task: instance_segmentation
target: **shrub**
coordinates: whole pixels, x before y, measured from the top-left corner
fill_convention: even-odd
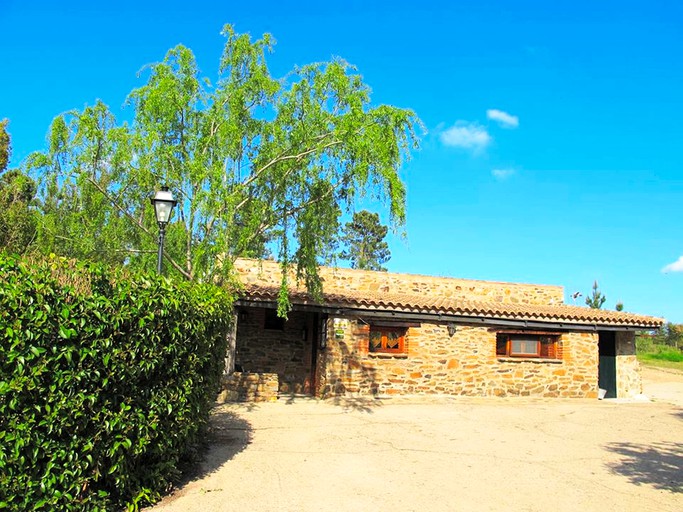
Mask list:
[[[88,510],[133,509],[156,500],[179,475],[179,467],[193,455],[203,437],[223,368],[232,299],[227,292],[213,286],[174,282],[155,276],[126,274],[94,265],[78,264],[55,258],[31,263],[0,253],[0,509],[27,510]]]
[[[638,333],[635,338],[636,344],[636,350],[638,354],[648,353],[652,351],[655,344],[653,337],[649,334]]]

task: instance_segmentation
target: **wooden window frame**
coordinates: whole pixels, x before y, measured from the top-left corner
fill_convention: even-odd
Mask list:
[[[370,328],[368,342],[368,349],[370,353],[403,354],[405,353],[405,337],[407,330],[405,327],[371,325]],[[388,335],[389,332],[398,333],[398,347],[394,348],[387,347]],[[373,337],[373,333],[380,333],[380,347],[373,347],[372,339]]]
[[[563,359],[560,347],[560,336],[556,333],[551,333],[531,332],[527,333],[521,332],[498,332],[496,335],[496,353],[497,357],[503,357],[529,359],[538,359],[559,360]],[[535,352],[515,352],[513,349],[513,340],[536,341],[536,348]]]

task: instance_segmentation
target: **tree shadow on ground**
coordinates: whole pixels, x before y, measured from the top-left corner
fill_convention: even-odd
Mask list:
[[[226,400],[219,402],[214,410],[213,414],[215,414],[220,410],[220,406],[223,405],[229,406],[233,409],[242,410],[249,412],[254,411],[258,409],[260,404],[265,403],[263,400],[259,401],[242,399],[237,399],[233,400]]]
[[[621,443],[613,443],[606,445],[606,449],[622,456],[621,460],[607,464],[612,472],[625,476],[633,483],[637,485],[646,484],[651,485],[658,489],[679,493],[683,493],[683,446],[675,443],[664,442],[649,444]]]
[[[358,411],[366,413],[374,413],[374,409],[383,405],[380,399],[370,396],[364,396],[358,395],[354,396],[350,395],[337,395],[327,400],[336,406],[340,407],[345,411]]]
[[[382,405],[380,399],[372,397],[364,396],[336,395],[320,399],[306,395],[296,394],[280,394],[279,400],[285,400],[285,405],[292,405],[298,402],[305,401],[309,401],[329,403],[342,408],[345,412],[353,410],[368,413],[374,413],[373,409]]]
[[[375,408],[383,405],[380,399],[370,396],[364,396],[356,395],[352,396],[347,394],[340,395],[327,396],[321,399],[312,397],[307,395],[287,394],[285,395],[281,394],[278,400],[285,400],[285,405],[292,405],[300,401],[313,401],[327,403],[340,407],[346,412],[351,411],[358,411],[366,413],[373,413]]]
[[[211,414],[208,433],[205,443],[205,449],[199,463],[186,472],[185,476],[178,486],[179,489],[194,480],[200,480],[214,472],[241,452],[252,442],[252,427],[248,422],[233,411],[227,410],[219,405],[215,407]]]
[[[366,362],[360,354],[349,348],[345,342],[339,342],[338,346],[341,353],[341,366],[337,369],[329,369],[326,384],[323,395],[328,402],[340,407],[347,411],[358,411],[373,414],[373,410],[383,404],[377,396],[379,389],[379,385],[377,381],[377,369]]]

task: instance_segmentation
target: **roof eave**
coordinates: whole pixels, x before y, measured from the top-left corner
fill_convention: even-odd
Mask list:
[[[553,329],[596,332],[601,331],[629,331],[658,329],[661,325],[656,325],[641,323],[624,323],[584,322],[567,319],[553,319],[523,318],[501,315],[474,314],[470,315],[454,314],[436,311],[402,310],[367,307],[360,308],[343,305],[328,304],[319,304],[307,301],[292,303],[293,311],[309,311],[344,316],[374,317],[388,319],[400,318],[406,320],[443,323],[452,322],[474,326],[535,328],[540,329]],[[243,299],[238,299],[235,304],[242,307],[266,307],[277,308],[277,300]]]

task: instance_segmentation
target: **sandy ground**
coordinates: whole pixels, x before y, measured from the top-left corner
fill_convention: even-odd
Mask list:
[[[344,400],[336,403],[299,399],[256,405],[228,405],[217,408],[211,449],[200,475],[150,510],[155,511],[503,511],[683,511],[683,375],[646,369],[644,373],[644,390],[653,401],[493,399],[442,399],[416,403],[405,400]]]
[[[651,400],[655,402],[666,402],[678,405],[683,407],[683,373],[673,370],[642,367],[641,370],[643,382],[644,394]]]

